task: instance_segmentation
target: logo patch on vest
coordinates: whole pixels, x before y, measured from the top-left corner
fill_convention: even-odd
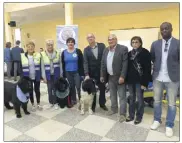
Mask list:
[[[78,56],[77,55],[75,52],[73,55],[74,58]]]

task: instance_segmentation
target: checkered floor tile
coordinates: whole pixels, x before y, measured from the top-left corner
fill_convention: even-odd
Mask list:
[[[78,109],[78,105],[70,109],[67,108],[55,110],[54,108],[50,109],[45,109],[41,111],[32,112],[30,102],[27,109],[32,113],[30,115],[26,115],[22,112],[22,119],[17,119],[13,110],[4,110],[4,141],[41,141],[171,141],[175,142],[179,141],[179,109],[176,116],[174,131],[174,136],[171,138],[167,138],[165,135],[165,118],[167,109],[164,105],[163,110],[163,115],[162,113],[163,120],[162,124],[158,130],[154,131],[150,130],[150,126],[152,122],[153,118],[153,109],[148,107],[145,108],[145,112],[142,123],[135,126],[133,122],[127,123],[126,122],[122,123],[118,122],[118,116],[117,114],[109,116],[97,105],[96,111],[93,115],[89,115],[86,111],[85,115],[80,115],[80,111]],[[47,86],[41,83],[41,103],[44,108],[48,103]],[[106,105],[110,108],[110,100],[107,94],[107,101]]]

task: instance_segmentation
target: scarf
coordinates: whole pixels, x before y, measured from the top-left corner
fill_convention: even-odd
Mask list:
[[[54,68],[53,61],[56,57],[56,51],[53,51],[53,53],[49,53],[46,49],[46,53],[48,57],[50,60],[50,68],[51,74],[54,74]]]
[[[140,48],[135,49],[134,47],[133,50],[131,52],[131,57],[130,58],[131,60],[135,60],[135,59],[140,52],[141,52],[142,48],[138,47]]]
[[[56,58],[56,51],[53,51],[53,53],[49,53],[47,50],[46,53],[49,59],[52,61]]]
[[[134,61],[132,63],[135,68],[138,72],[140,76],[140,78],[143,74],[143,70],[141,64],[138,62],[137,55],[141,52],[142,48],[140,47],[136,49],[133,48],[132,52],[131,50],[131,55],[130,60]]]

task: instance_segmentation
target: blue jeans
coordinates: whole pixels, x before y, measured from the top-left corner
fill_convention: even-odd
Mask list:
[[[137,120],[141,121],[143,117],[144,111],[144,106],[143,91],[141,88],[141,85],[139,84],[128,84],[129,94],[130,94],[129,99],[129,115],[130,119],[134,119],[135,115],[135,109],[136,111],[136,120]],[[136,104],[136,98],[137,96],[137,100],[138,100]]]
[[[174,128],[174,122],[176,114],[176,99],[178,91],[179,86],[179,82],[163,82],[156,80],[153,81],[154,91],[154,120],[159,122],[161,123],[162,106],[162,104],[163,90],[166,89],[167,91],[168,108],[166,120],[166,127]]]
[[[80,76],[78,72],[73,72],[75,71],[71,72],[73,71],[68,71],[70,72],[66,72],[66,76],[69,82],[70,86],[70,91],[71,99],[73,103],[73,104],[77,102],[76,94],[76,90],[77,88],[77,91],[79,99],[80,101],[80,95],[81,97],[80,93],[81,95],[81,81]],[[76,89],[75,88],[76,86]]]

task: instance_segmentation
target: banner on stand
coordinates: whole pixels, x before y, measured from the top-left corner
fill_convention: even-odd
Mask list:
[[[67,48],[66,41],[67,39],[71,37],[75,39],[75,48],[78,48],[78,25],[68,25],[70,26],[64,25],[59,25],[57,26],[56,27],[57,43],[57,49],[61,51],[62,51]]]

